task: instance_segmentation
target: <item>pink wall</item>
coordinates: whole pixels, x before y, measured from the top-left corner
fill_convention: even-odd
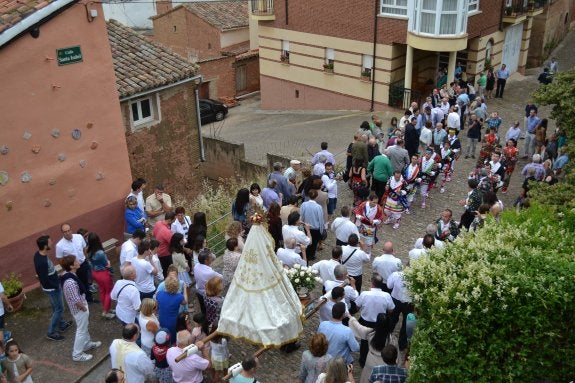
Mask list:
[[[0,70],[2,74],[0,146],[7,145],[10,153],[1,156],[0,169],[9,173],[9,184],[0,187],[0,277],[11,271],[21,272],[27,285],[35,281],[31,257],[36,248],[34,239],[37,235],[47,232],[59,239],[59,227],[62,222],[72,221],[76,229],[80,226],[99,233],[103,241],[111,237],[121,238],[123,228],[123,211],[121,202],[129,190],[131,176],[110,49],[102,10],[99,4],[91,3],[90,8],[97,9],[99,16],[89,23],[84,5],[79,2],[41,26],[39,38],[34,39],[27,33],[0,50]],[[83,55],[83,62],[61,66],[56,61],[56,49],[80,45]],[[27,183],[20,182],[20,173],[29,171],[33,179]],[[75,129],[81,130],[81,138],[75,141],[70,133]],[[54,138],[51,134],[53,129],[60,129],[60,137]],[[22,138],[25,131],[32,134],[28,141]],[[31,151],[36,144],[41,149],[36,155]],[[67,158],[63,161],[57,160],[60,153]],[[93,142],[97,143],[97,149],[90,149]],[[10,201],[14,204],[10,210],[6,205]],[[85,167],[80,166],[81,159],[86,161]],[[99,172],[104,178],[97,180]]]

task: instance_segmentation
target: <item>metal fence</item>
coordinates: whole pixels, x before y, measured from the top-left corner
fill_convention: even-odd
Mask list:
[[[251,0],[251,10],[253,15],[273,15],[274,13],[274,4],[273,0]]]
[[[217,224],[222,221],[227,219],[228,221],[231,214],[229,211],[228,213],[211,222],[207,226],[207,231],[208,235],[207,242],[210,248],[215,255],[219,256],[223,254],[226,248],[225,231],[219,231],[217,228]]]
[[[401,81],[391,84],[389,88],[389,105],[396,108],[403,109],[408,109],[412,101],[416,101],[420,106],[422,102],[422,93],[419,91],[407,88],[405,88],[403,84],[403,79]]]

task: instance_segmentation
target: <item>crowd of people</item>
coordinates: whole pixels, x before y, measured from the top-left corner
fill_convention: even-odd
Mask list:
[[[291,160],[287,170],[281,162],[275,162],[263,188],[256,183],[238,191],[230,206],[233,220],[226,229],[222,274],[211,266],[216,258],[208,246],[206,213],[198,212],[189,217],[182,206],[175,207],[161,184],[144,200],[146,180],[136,178],[125,201],[125,237],[120,249],[118,270],[113,268],[98,234],[81,228],[75,232],[68,222],[61,225],[62,236],[55,245],[56,266],[52,257],[53,240],[47,235],[39,237],[33,263],[43,290],[50,300],[52,314],[46,337],[53,341],[61,341],[66,330],[75,324],[76,330],[71,359],[78,363],[92,360],[91,351],[103,345],[90,337],[90,308],[101,302],[101,318],[120,322],[122,336],[109,346],[112,368],[105,378],[105,382],[202,382],[205,374],[214,382],[228,373],[229,364],[228,338],[218,336],[204,343],[204,338],[217,331],[220,312],[250,229],[250,215],[264,213],[277,257],[286,268],[310,265],[321,276],[325,303],[321,308],[319,329],[309,338],[309,349],[303,353],[299,378],[301,382],[353,382],[354,353],[358,352],[362,383],[405,381],[409,365],[409,340],[415,324],[415,309],[403,278],[405,268],[429,251],[456,239],[462,230],[478,230],[489,214],[497,220],[504,207],[497,193],[506,194],[519,159],[532,159],[521,169],[522,185],[515,204],[519,209],[528,207],[531,182],[556,183],[569,159],[565,151],[565,135],[560,129],[549,133],[547,118],[539,119],[537,105],[526,104],[523,130],[518,118],[503,135],[503,121],[496,111],[488,112],[487,100],[497,78],[497,97],[503,97],[506,76],[504,66],[496,73],[480,74],[477,93],[473,85],[459,79],[434,91],[420,107],[415,101],[399,120],[394,116],[386,130],[379,116],[361,124],[346,152],[346,162],[338,173],[336,159],[324,141],[310,160]],[[466,180],[468,191],[458,202],[464,212],[457,221],[451,208],[444,209],[439,217],[432,217],[424,234],[415,243],[405,264],[395,255],[393,242],[384,241],[382,255],[373,254],[384,224],[400,231],[402,219],[417,209],[428,209],[435,192],[444,193],[455,177]],[[13,339],[3,341],[4,311],[11,309],[0,284],[0,344],[6,356],[0,363],[7,381],[31,382],[32,364]],[[256,382],[257,358],[248,358],[234,369],[233,383]],[[324,248],[329,231],[336,240],[329,260],[317,260],[318,251]],[[354,200],[338,209],[338,188],[350,187]],[[362,291],[364,266],[371,266],[369,289]],[[459,170],[461,158],[477,160],[470,171]],[[282,352],[293,352],[301,346],[298,342],[282,346]],[[192,347],[197,349],[178,363],[175,359]],[[64,300],[74,321],[64,321]],[[399,337],[392,335],[400,320]],[[524,138],[523,156],[517,145]],[[465,146],[461,141],[466,130]]]

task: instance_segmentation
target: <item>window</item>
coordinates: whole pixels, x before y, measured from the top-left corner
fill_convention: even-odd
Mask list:
[[[493,45],[493,41],[491,38],[487,43],[485,49],[485,58],[486,62],[488,59],[490,62],[492,55]]]
[[[133,128],[137,128],[145,126],[149,126],[153,123],[159,122],[160,118],[160,114],[157,106],[158,102],[157,100],[157,96],[152,96],[150,97],[144,98],[136,100],[130,103],[131,123]]]
[[[468,7],[468,13],[475,12],[479,11],[479,0],[469,0]]]
[[[417,34],[422,34],[438,36],[457,36],[465,33],[467,24],[467,13],[465,10],[468,4],[468,0],[414,0],[409,2],[409,14],[408,31]]]
[[[334,49],[332,48],[326,48],[325,51],[325,63],[328,64],[333,64],[335,55],[334,54]]]
[[[372,73],[373,63],[373,57],[370,55],[362,55],[362,67],[361,76],[364,77],[371,77]]]
[[[282,48],[281,55],[281,61],[289,62],[289,53],[290,55],[289,46],[289,41],[287,40],[282,40],[281,45],[281,50]]]
[[[408,0],[381,0],[381,14],[391,15],[396,16],[407,16],[407,6]]]

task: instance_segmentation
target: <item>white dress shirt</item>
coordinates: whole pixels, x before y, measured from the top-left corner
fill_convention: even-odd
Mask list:
[[[121,247],[120,256],[120,268],[122,271],[124,267],[126,262],[129,262],[138,255],[137,250],[137,245],[130,239],[129,239],[123,243]]]
[[[223,276],[219,273],[213,270],[211,266],[204,265],[204,264],[199,263],[194,266],[194,275],[196,282],[196,289],[201,295],[205,296],[205,285],[212,277],[217,276],[223,279]]]
[[[336,302],[331,299],[331,291],[330,291],[324,295],[327,299],[326,303],[321,306],[319,311],[320,321],[320,322],[325,321],[329,321],[333,319],[332,314],[332,309]],[[348,308],[346,304],[346,308],[345,312],[348,312]],[[345,301],[341,301],[344,303],[345,305]]]
[[[86,259],[84,252],[84,248],[86,248],[86,243],[82,235],[78,234],[72,234],[72,240],[68,240],[65,238],[60,239],[56,245],[56,258],[60,259],[67,255],[74,255],[81,265]]]
[[[312,265],[311,268],[318,271],[320,278],[324,281],[331,280],[335,280],[334,270],[337,265],[341,263],[333,259],[327,260],[322,260]]]
[[[293,225],[282,225],[282,235],[284,241],[289,238],[295,238],[297,245],[302,245],[307,246],[311,244],[311,240],[304,232],[300,231],[298,227]],[[302,251],[297,246],[295,250],[298,254]]]
[[[121,279],[116,282],[111,292],[111,299],[117,301],[116,310],[116,317],[125,323],[134,323],[141,305],[140,297],[140,293],[134,281]]]
[[[136,351],[127,352],[124,356],[124,365],[125,383],[137,383],[144,382],[147,375],[152,375],[154,372],[154,363],[146,353],[137,346],[134,341],[134,345],[139,349]],[[122,339],[115,339],[112,343],[109,348],[110,357],[112,368],[117,368],[121,367],[117,362],[117,357],[118,349],[122,343],[131,343]]]
[[[412,262],[423,256],[427,255],[427,253],[426,249],[422,248],[418,249],[419,248],[413,248],[415,249],[410,250],[408,254],[410,261],[411,262]]]
[[[378,288],[372,288],[367,291],[363,291],[355,301],[357,306],[361,309],[361,317],[365,320],[371,322],[376,322],[378,314],[383,313],[390,312],[396,307],[389,293],[385,292]]]
[[[328,198],[337,198],[338,193],[337,184],[337,180],[334,178],[330,178],[327,174],[323,174],[322,176],[321,174],[321,179],[326,190],[327,190]]]
[[[282,262],[284,266],[291,268],[296,264],[302,265],[303,266],[307,266],[306,262],[294,249],[282,248],[277,249],[277,255],[278,259]]]
[[[391,254],[382,254],[381,256],[377,257],[373,260],[372,266],[373,272],[377,273],[382,277],[385,284],[390,274],[396,271],[400,271],[402,263],[400,259]]]
[[[351,306],[351,301],[355,301],[358,296],[357,290],[349,285],[344,286],[344,300],[348,308]],[[325,291],[329,292],[335,287],[341,286],[344,281],[334,280],[328,280],[324,281],[324,285]]]
[[[407,303],[413,301],[406,286],[404,280],[404,273],[401,271],[393,272],[393,273],[389,277],[387,283],[387,287],[392,290],[391,297],[396,299],[402,302]]]
[[[359,236],[359,232],[357,226],[347,217],[338,217],[333,221],[331,225],[331,229],[334,233],[337,239],[342,242],[347,243],[350,235],[355,234]]]
[[[363,271],[363,264],[370,261],[370,257],[362,250],[358,247],[354,247],[349,245],[343,245],[342,248],[342,254],[341,261],[347,268],[348,274],[351,276],[358,276],[362,275]]]

